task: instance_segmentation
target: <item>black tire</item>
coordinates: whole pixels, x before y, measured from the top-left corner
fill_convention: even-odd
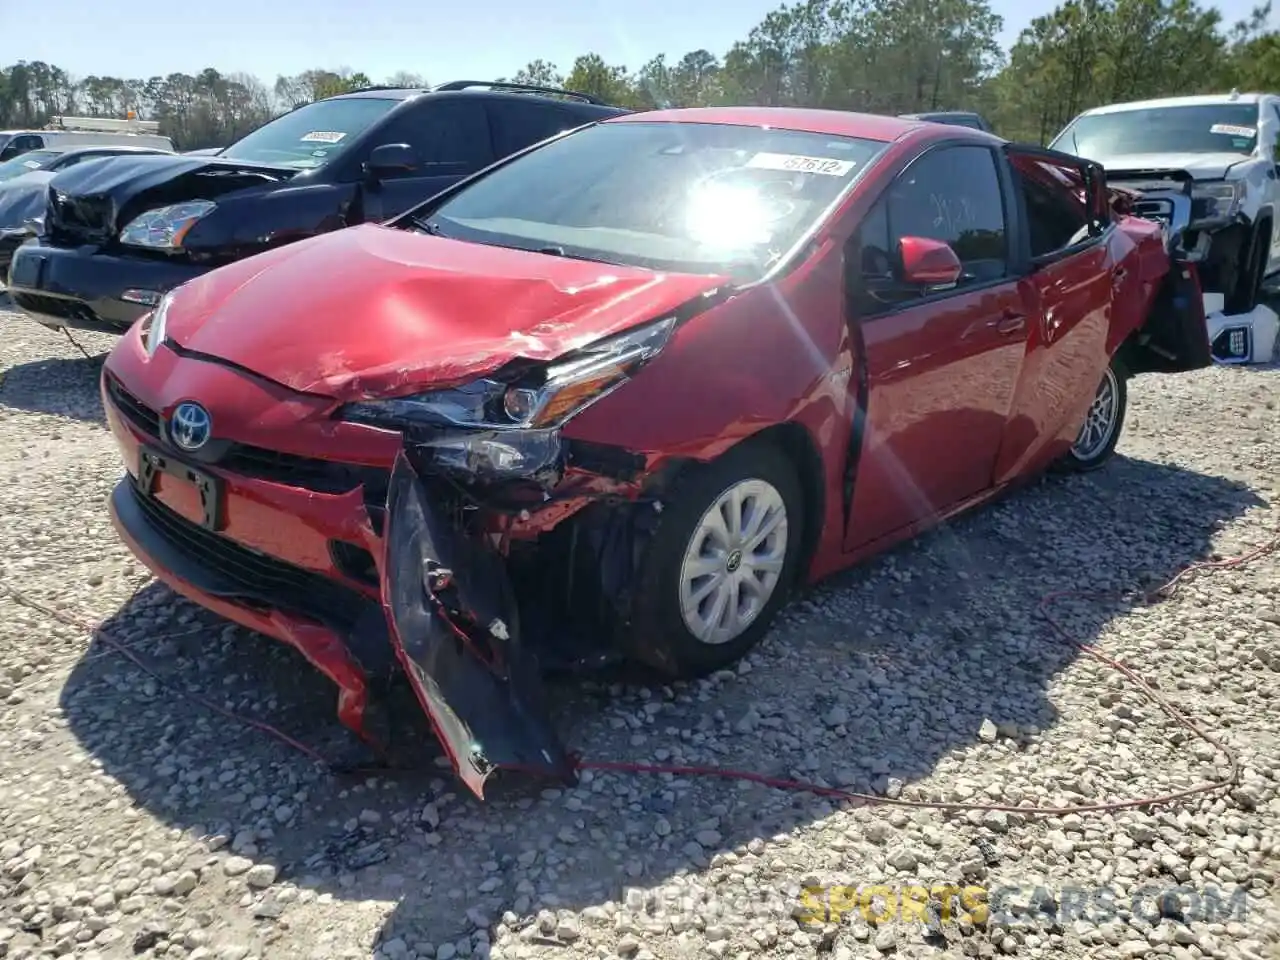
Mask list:
[[[736,662],[761,640],[777,613],[786,602],[797,577],[805,525],[803,492],[794,466],[780,449],[770,443],[747,441],[709,464],[690,469],[677,483],[665,505],[639,573],[631,607],[634,612],[626,644],[640,660],[673,679],[694,679]],[[681,611],[680,591],[684,556],[705,515],[732,487],[749,480],[765,481],[779,494],[785,513],[787,536],[782,570],[774,590],[743,632],[724,642],[710,643],[699,640],[689,628]]]
[[[1269,255],[1271,226],[1269,221],[1258,224],[1251,233],[1249,243],[1241,258],[1244,268],[1237,271],[1235,288],[1228,297],[1223,311],[1229,315],[1249,314],[1259,303]]]
[[[1112,358],[1097,389],[1094,402],[1097,403],[1104,386],[1114,391],[1114,414],[1107,440],[1100,445],[1094,444],[1084,449],[1076,449],[1084,438],[1085,428],[1089,422],[1088,415],[1075,444],[1057,464],[1063,472],[1078,473],[1091,472],[1104,466],[1113,455],[1123,428],[1127,407],[1127,383],[1129,373],[1118,358]]]

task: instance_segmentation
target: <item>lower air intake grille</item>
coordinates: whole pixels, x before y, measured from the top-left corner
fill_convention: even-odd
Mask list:
[[[328,578],[251,549],[203,528],[172,510],[156,498],[144,495],[134,488],[133,494],[152,528],[169,543],[201,564],[243,587],[249,596],[266,596],[280,609],[321,621],[337,629],[350,629],[369,602],[363,595]]]

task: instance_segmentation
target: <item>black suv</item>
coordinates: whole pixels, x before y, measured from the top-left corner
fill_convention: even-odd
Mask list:
[[[17,306],[45,326],[123,332],[171,289],[194,276],[261,251],[362,222],[386,220],[502,158],[566,130],[628,112],[581,93],[524,85],[460,80],[430,89],[370,88],[304,105],[271,121],[216,154],[138,156],[86,162],[52,178],[41,234],[15,250],[8,277],[9,293]]]
[[[992,128],[982,116],[974,112],[962,111],[936,111],[930,112],[903,114],[898,116],[903,119],[911,119],[946,124],[964,126],[990,133],[994,132]]]

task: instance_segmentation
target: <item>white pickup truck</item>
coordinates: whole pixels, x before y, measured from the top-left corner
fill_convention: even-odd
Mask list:
[[[1109,105],[1085,111],[1073,119],[1054,139],[1049,148],[1091,159],[1104,167],[1109,184],[1137,192],[1134,212],[1165,222],[1172,241],[1188,259],[1198,260],[1215,359],[1228,363],[1270,361],[1279,324],[1275,313],[1260,304],[1263,281],[1280,273],[1280,95],[1232,92],[1228,94],[1172,98]]]

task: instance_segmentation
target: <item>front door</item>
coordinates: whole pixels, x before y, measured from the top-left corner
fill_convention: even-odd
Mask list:
[[[364,221],[380,222],[395,217],[491,163],[494,158],[487,117],[482,102],[457,99],[434,100],[428,99],[387,127],[383,143],[407,143],[417,156],[419,166],[414,170],[366,184],[363,193]]]
[[[995,150],[981,145],[942,145],[913,160],[879,199],[850,242],[851,312],[866,364],[866,406],[845,544],[852,549],[939,514],[990,486],[1023,356],[1029,322],[1028,307],[1011,265],[1000,165]],[[903,285],[899,251],[903,237],[923,237],[948,243],[964,267],[960,280],[951,290],[915,289]]]

